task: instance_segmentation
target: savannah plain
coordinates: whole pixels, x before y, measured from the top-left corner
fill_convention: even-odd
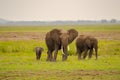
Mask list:
[[[96,25],[70,25],[50,26],[0,26],[0,80],[120,80],[120,24],[98,24]],[[71,28],[72,28],[76,29],[79,33],[81,35],[88,35],[96,37],[98,40],[98,60],[95,60],[95,55],[91,56],[93,57],[89,61],[87,57],[85,60],[78,60],[77,58],[75,45],[75,41],[70,44],[70,51],[68,52],[69,56],[67,61],[62,62],[62,55],[61,51],[59,51],[57,61],[55,62],[48,62],[46,61],[47,55],[47,48],[45,42],[45,37],[46,33],[55,28],[63,29],[67,30]],[[44,48],[44,52],[43,52],[40,60],[38,62],[36,59],[34,48],[37,46],[40,46]]]

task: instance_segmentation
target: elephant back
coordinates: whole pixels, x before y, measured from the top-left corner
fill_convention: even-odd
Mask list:
[[[60,34],[61,34],[59,29],[52,29],[54,30],[50,31],[50,36],[53,41],[58,44],[60,44]]]

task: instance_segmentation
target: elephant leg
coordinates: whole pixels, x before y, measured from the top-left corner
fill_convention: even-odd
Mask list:
[[[47,60],[45,61],[49,61],[49,52],[47,52]]]
[[[78,60],[81,60],[81,53],[79,53],[78,56]]]
[[[39,60],[40,59],[38,53],[36,56],[36,60]]]
[[[38,52],[36,50],[36,59],[37,61],[39,57],[38,56]]]
[[[37,60],[41,60],[40,59],[41,54],[38,54],[37,56]]]
[[[89,54],[89,59],[92,58],[93,50],[94,49],[90,49]]]
[[[41,54],[43,53],[40,52],[39,56],[39,60],[41,58]]]
[[[62,61],[66,61],[68,57],[68,55],[66,51],[63,55],[62,53]],[[64,52],[64,51],[63,50],[63,52]]]
[[[40,51],[36,51],[36,60],[39,60],[41,55]]]
[[[81,60],[82,58],[81,59],[82,51],[79,51],[78,54],[78,60]]]
[[[54,52],[49,50],[47,53],[48,54],[47,59],[47,61],[52,61],[53,57],[52,56],[52,52]]]
[[[85,59],[87,55],[88,49],[86,49],[83,56],[83,59]]]
[[[63,50],[62,61],[66,61],[68,57],[67,51],[67,47],[63,48]]]
[[[80,56],[81,52],[80,54],[80,50],[77,46],[76,49],[76,54],[78,54],[78,59],[79,61],[81,54]]]
[[[53,60],[53,56],[51,51],[50,56],[50,61],[52,61]]]
[[[65,54],[63,54],[62,57],[62,61],[66,61],[68,56]]]
[[[55,49],[53,61],[56,61],[57,56],[58,52],[58,48],[56,51]]]
[[[96,46],[95,51],[96,61],[98,58],[98,48]]]
[[[50,61],[50,51],[48,51],[47,53],[48,57],[47,55],[47,61]]]
[[[54,56],[53,61],[56,61],[59,48],[59,45],[57,44],[55,44]]]
[[[63,55],[63,61],[66,61],[68,57],[68,54],[66,53],[64,54]]]

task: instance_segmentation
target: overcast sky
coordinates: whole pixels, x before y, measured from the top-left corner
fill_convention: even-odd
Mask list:
[[[0,0],[0,18],[3,18],[9,20],[26,20],[33,21],[31,20],[40,21],[38,20],[42,21],[64,20],[98,20],[105,19],[109,20],[115,18],[120,20],[120,0]]]

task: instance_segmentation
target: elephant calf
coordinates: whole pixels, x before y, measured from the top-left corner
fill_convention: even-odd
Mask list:
[[[98,42],[96,38],[89,36],[81,35],[77,38],[76,43],[76,47],[78,55],[78,59],[80,60],[81,58],[82,52],[84,52],[83,57],[83,59],[85,59],[87,55],[88,50],[89,52],[89,60],[92,56],[93,52],[93,47],[95,50],[95,55],[97,60],[98,55],[97,50],[98,52]]]
[[[41,47],[35,47],[36,56],[36,60],[39,60],[41,57],[42,51],[43,51],[45,50]]]

